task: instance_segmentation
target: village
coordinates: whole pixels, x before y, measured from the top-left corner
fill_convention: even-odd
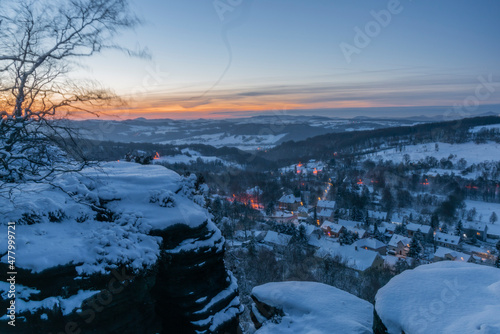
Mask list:
[[[402,268],[410,268],[418,265],[440,261],[453,261],[470,262],[493,266],[498,264],[500,245],[500,225],[493,217],[491,223],[486,223],[473,219],[457,222],[453,224],[436,222],[437,217],[433,215],[424,216],[405,208],[390,213],[380,208],[381,196],[368,196],[376,200],[366,206],[371,208],[363,211],[340,206],[332,197],[335,175],[324,162],[312,160],[307,163],[300,163],[280,170],[282,174],[292,174],[300,189],[311,189],[320,184],[323,191],[303,190],[296,194],[288,193],[276,199],[276,204],[273,210],[265,210],[265,206],[261,203],[262,191],[257,187],[249,189],[242,195],[233,195],[226,200],[250,206],[255,212],[252,217],[256,222],[251,224],[237,224],[233,222],[233,228],[227,229],[229,218],[225,218],[226,227],[221,227],[227,239],[227,244],[230,249],[251,247],[264,248],[278,253],[286,250],[297,236],[305,240],[308,248],[317,259],[336,259],[352,270],[362,273],[368,270],[387,269],[397,273]],[[356,185],[361,186],[365,183],[373,183],[373,180],[355,179]],[[374,193],[373,187],[369,186],[367,192]],[[422,183],[424,187],[430,180],[424,179]],[[249,214],[245,213],[245,218],[248,222]],[[359,187],[358,193],[364,191]]]

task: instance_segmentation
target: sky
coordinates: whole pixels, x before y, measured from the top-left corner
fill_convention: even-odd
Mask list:
[[[141,26],[120,36],[116,42],[131,48],[147,48],[152,59],[131,58],[114,50],[84,61],[84,66],[77,74],[98,80],[129,100],[128,106],[114,112],[119,118],[211,118],[247,116],[285,110],[290,114],[334,116],[408,116],[416,114],[456,114],[460,116],[489,111],[500,112],[500,37],[500,2],[496,0],[475,1],[471,0],[393,0],[387,1],[349,0],[219,0],[211,1],[189,0],[132,0],[132,10],[144,21]]]

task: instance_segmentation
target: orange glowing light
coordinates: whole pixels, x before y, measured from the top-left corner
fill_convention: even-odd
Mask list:
[[[158,152],[156,152],[155,156],[152,158],[155,160],[159,160],[160,158],[160,156]]]

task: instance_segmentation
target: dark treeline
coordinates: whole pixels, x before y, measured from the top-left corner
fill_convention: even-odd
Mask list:
[[[388,128],[365,131],[355,131],[347,133],[334,133],[318,136],[300,142],[288,141],[266,152],[263,152],[259,155],[269,160],[278,161],[282,166],[299,161],[305,161],[312,159],[331,160],[334,152],[344,156],[355,155],[361,153],[367,153],[367,149],[376,150],[385,145],[392,147],[404,144],[409,145],[430,142],[462,143],[471,140],[479,142],[497,138],[488,131],[472,134],[468,130],[473,127],[500,123],[500,118],[495,116],[468,118],[454,121],[421,124],[413,126],[408,126]]]

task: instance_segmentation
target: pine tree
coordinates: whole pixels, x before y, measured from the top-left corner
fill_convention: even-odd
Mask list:
[[[462,235],[463,227],[462,221],[460,220],[457,224],[455,232],[455,235],[460,236]]]
[[[399,274],[408,269],[409,269],[409,266],[406,260],[400,258],[396,263],[394,269],[396,274]]]
[[[491,224],[496,224],[494,223],[498,221],[498,218],[496,212],[493,212],[490,217],[489,220]]]
[[[408,256],[413,258],[415,259],[419,259],[422,252],[422,247],[416,236],[414,236],[411,240],[409,249]]]
[[[495,263],[495,267],[500,269],[500,254],[499,257],[498,255]]]
[[[439,220],[438,215],[437,213],[433,213],[431,217],[431,220],[430,225],[435,231],[439,226]]]
[[[444,233],[448,233],[448,228],[446,224],[443,224],[441,228],[441,232]]]
[[[305,245],[307,244],[307,236],[306,229],[304,225],[299,225],[299,226],[296,233],[297,233],[297,240],[300,244]]]

